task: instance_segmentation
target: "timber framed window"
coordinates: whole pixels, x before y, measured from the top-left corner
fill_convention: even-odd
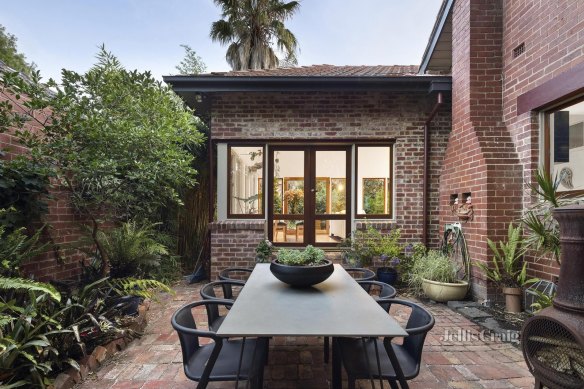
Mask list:
[[[356,196],[355,202],[356,208],[356,218],[363,219],[387,219],[392,218],[393,214],[392,210],[393,182],[393,148],[391,144],[372,144],[370,145],[357,145],[355,150],[356,156],[355,192]]]
[[[584,98],[579,100],[570,102],[545,113],[544,134],[544,164],[546,172],[550,173],[552,177],[557,177],[560,181],[558,192],[579,196],[584,194]]]
[[[230,144],[227,151],[228,155],[228,181],[227,185],[228,193],[228,218],[255,218],[259,219],[264,218],[264,208],[263,185],[265,158],[265,145],[244,145]]]

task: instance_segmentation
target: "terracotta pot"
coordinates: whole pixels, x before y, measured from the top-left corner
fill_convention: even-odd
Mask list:
[[[513,313],[518,313],[522,312],[521,306],[522,288],[513,288],[503,287],[503,294],[505,295],[506,303],[506,311]]]
[[[461,281],[457,283],[446,283],[423,279],[422,288],[427,297],[435,301],[440,302],[455,301],[465,299],[468,289],[468,282],[464,281]]]

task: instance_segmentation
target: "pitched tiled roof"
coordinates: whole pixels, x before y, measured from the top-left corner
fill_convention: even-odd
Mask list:
[[[324,65],[307,66],[286,68],[280,68],[265,70],[253,70],[220,72],[214,72],[206,75],[211,76],[240,77],[268,77],[272,76],[279,77],[308,77],[312,76],[317,77],[390,77],[409,76],[416,75],[418,70],[418,65],[396,65],[386,66],[382,65],[372,66],[346,66]]]

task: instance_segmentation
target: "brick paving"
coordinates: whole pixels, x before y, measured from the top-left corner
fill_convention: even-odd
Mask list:
[[[533,388],[534,381],[527,369],[520,351],[510,343],[505,343],[490,336],[480,336],[480,327],[441,304],[426,304],[427,308],[435,315],[436,325],[427,338],[424,349],[422,368],[418,377],[410,382],[410,388],[457,388],[464,389],[499,388]],[[178,338],[170,324],[170,317],[179,307],[191,301],[200,299],[199,284],[190,286],[180,285],[175,288],[176,296],[162,295],[159,303],[152,303],[149,313],[149,323],[143,337],[132,342],[128,348],[107,361],[96,373],[90,374],[84,383],[77,385],[76,389],[136,388],[153,389],[196,388],[196,383],[188,380],[183,373],[180,347]],[[285,388],[320,389],[330,387],[330,365],[323,364],[323,338],[300,338],[289,337],[272,339],[268,366],[265,370],[265,388],[276,389]],[[210,383],[208,389],[233,388],[235,383]],[[408,316],[406,311],[392,311],[393,315],[401,322]],[[369,381],[358,381],[357,388],[371,388]],[[204,317],[204,310],[199,313]]]

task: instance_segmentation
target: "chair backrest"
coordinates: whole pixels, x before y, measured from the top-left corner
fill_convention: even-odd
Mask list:
[[[219,280],[225,280],[246,281],[250,274],[252,273],[253,269],[247,268],[234,267],[232,268],[227,268],[221,271],[219,275]]]
[[[397,305],[403,305],[411,308],[411,312],[407,322],[405,330],[408,334],[408,336],[404,338],[403,347],[406,351],[414,360],[419,369],[419,367],[421,360],[423,347],[427,333],[432,329],[435,323],[435,320],[433,316],[428,310],[417,304],[406,300],[393,299],[387,298],[389,299],[379,299],[378,302],[381,306],[382,304]]]
[[[346,271],[357,281],[369,281],[374,279],[375,278],[375,274],[376,273],[371,270],[364,268],[345,268],[345,272]],[[364,288],[366,287],[363,288],[368,291],[369,290]]]
[[[388,298],[393,298],[398,294],[394,287],[386,283],[378,281],[357,281],[368,293],[381,299]],[[384,303],[380,304],[384,310],[389,311],[390,304]]]
[[[233,287],[242,288],[246,283],[242,281],[232,280],[221,280],[212,282],[205,285],[200,289],[200,294],[203,300],[211,300],[224,299],[232,302],[235,300],[233,291]],[[208,305],[206,308],[209,322],[212,323],[220,316],[218,305]],[[216,287],[221,287],[223,296],[217,296]]]
[[[231,306],[234,302],[227,300],[216,299],[218,300],[204,300],[188,304],[178,309],[173,315],[171,319],[171,326],[177,331],[181,347],[183,358],[183,363],[187,363],[191,357],[201,346],[199,342],[200,337],[213,339],[217,343],[221,343],[221,339],[215,336],[215,332],[208,330],[204,330],[198,329],[193,311],[197,306],[205,306],[207,309],[211,306],[217,306],[222,305]]]

